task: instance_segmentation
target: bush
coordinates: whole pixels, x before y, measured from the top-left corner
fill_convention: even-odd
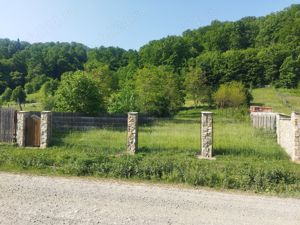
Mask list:
[[[213,96],[215,102],[217,106],[221,108],[230,107],[238,107],[243,105],[247,105],[249,104],[252,97],[248,91],[241,82],[237,82],[233,81],[235,82],[225,83],[227,84],[222,84]]]
[[[180,88],[179,81],[175,74],[167,67],[162,66],[158,67],[149,66],[144,68],[137,71],[136,75],[135,88],[137,99],[137,106],[140,112],[153,115],[160,116],[168,116],[173,114],[179,110],[182,105],[184,101],[182,92]]]
[[[74,73],[67,73],[62,76],[61,82],[55,94],[55,109],[59,111],[76,112],[81,112],[93,115],[105,110],[104,109],[104,105],[103,101],[102,94],[99,89],[96,81],[89,77],[85,72],[78,71]]]
[[[108,106],[108,111],[112,113],[124,113],[132,111],[137,111],[136,101],[136,97],[135,93],[134,88],[132,85],[128,84],[123,86],[120,91],[111,95],[110,100]]]

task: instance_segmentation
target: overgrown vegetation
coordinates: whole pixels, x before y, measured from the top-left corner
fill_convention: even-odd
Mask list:
[[[231,83],[222,84],[219,88],[214,94],[213,97],[217,106],[221,108],[228,107],[239,107],[244,105],[245,106],[249,105],[251,100],[252,100],[252,97],[248,90],[244,87],[242,83],[238,82],[229,82]]]
[[[139,138],[139,152],[134,156],[126,154],[126,128],[115,129],[111,128],[81,132],[73,132],[57,135],[53,147],[43,150],[26,148],[22,149],[7,145],[2,145],[0,149],[0,170],[19,171],[25,171],[39,173],[79,176],[89,176],[144,180],[174,183],[183,183],[195,186],[203,186],[221,189],[233,189],[266,193],[279,193],[300,196],[300,166],[290,162],[288,156],[276,143],[275,134],[257,130],[251,127],[247,110],[231,109],[214,110],[215,130],[214,136],[215,144],[214,156],[218,159],[214,161],[199,160],[195,157],[200,151],[200,127],[199,122],[201,109],[190,109],[181,111],[172,119],[159,119],[153,124],[140,127]]]

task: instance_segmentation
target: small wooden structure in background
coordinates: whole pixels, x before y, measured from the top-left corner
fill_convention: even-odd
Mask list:
[[[272,112],[272,107],[260,106],[250,106],[250,112]]]

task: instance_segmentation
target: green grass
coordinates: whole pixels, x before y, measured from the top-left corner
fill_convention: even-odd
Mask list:
[[[17,171],[43,174],[102,177],[128,179],[147,180],[157,182],[182,183],[194,186],[203,186],[221,189],[234,189],[264,193],[278,193],[286,195],[300,196],[300,165],[291,162],[286,154],[276,143],[276,134],[256,129],[250,125],[248,109],[228,109],[222,110],[188,107],[170,119],[158,119],[152,124],[144,125],[139,127],[139,150],[136,155],[126,155],[126,142],[127,134],[126,127],[120,128],[110,128],[85,131],[75,131],[64,133],[55,133],[53,140],[53,146],[45,150],[30,148],[17,148],[11,145],[4,144],[0,146],[0,169],[4,171]],[[300,103],[297,90],[290,90],[267,88],[253,90],[255,104],[271,106],[276,111],[289,114],[296,107],[300,107]],[[214,112],[214,154],[216,161],[199,160],[195,157],[200,151],[200,116],[202,111],[210,110]],[[37,96],[29,96],[33,99]]]
[[[39,91],[37,92],[32,94],[28,94],[26,98],[26,103],[24,104],[22,104],[22,110],[25,111],[43,111],[43,107],[41,103],[44,97],[41,91]],[[13,108],[17,110],[20,110],[19,105],[14,102],[10,101],[12,102],[7,102],[2,105],[2,107],[9,107]]]
[[[208,109],[184,109],[178,115],[171,119],[159,119],[154,124],[141,126],[139,130],[139,152],[134,156],[126,154],[126,128],[120,129],[100,129],[78,132],[72,132],[55,135],[55,145],[45,150],[29,148],[19,148],[9,145],[0,145],[0,169],[6,171],[25,171],[44,174],[86,176],[147,180],[157,182],[182,183],[194,186],[205,186],[220,189],[232,189],[268,193],[279,193],[300,196],[300,166],[291,162],[286,154],[276,143],[276,138],[274,134],[255,129],[251,127],[247,110],[214,110],[214,153],[216,160],[211,161],[205,160],[198,160],[196,156],[200,150],[200,111]]]
[[[270,87],[268,88],[262,88],[254,89],[252,94],[253,94],[254,99],[253,101],[253,105],[261,105],[268,106],[272,107],[274,112],[278,112],[282,113],[289,114],[293,111],[300,111],[300,89],[277,89]]]
[[[283,104],[282,100],[280,98],[277,94],[276,90],[274,88],[270,87],[271,88],[262,88],[254,89],[252,93],[253,97],[253,105],[262,105],[272,107],[274,112],[277,112],[289,114],[291,113],[291,109],[287,106]]]
[[[291,111],[296,111],[300,112],[300,89],[277,89],[277,94],[280,98],[284,105],[288,107]]]

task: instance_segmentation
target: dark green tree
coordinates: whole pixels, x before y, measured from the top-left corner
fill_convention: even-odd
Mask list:
[[[207,79],[204,75],[203,70],[202,72],[201,68],[195,67],[197,68],[190,68],[188,72],[185,75],[185,79],[184,84],[186,92],[193,100],[194,104],[195,107],[199,106],[199,102],[200,103],[210,102],[211,91],[211,87],[209,85],[207,81]]]
[[[79,71],[72,73],[67,73],[62,76],[61,82],[55,94],[55,110],[61,111],[72,112],[81,112],[89,114],[94,115],[105,110],[103,98],[99,88],[97,82],[94,80],[86,73],[81,71]]]
[[[2,103],[3,102],[9,102],[11,99],[12,93],[12,89],[8,87],[7,87],[1,96]]]
[[[182,106],[184,101],[183,96],[178,79],[171,69],[167,67],[162,66],[158,67],[151,66],[138,70],[135,76],[135,88],[137,99],[137,106],[140,112],[160,116],[168,116],[173,114],[178,111],[181,106]]]
[[[22,108],[21,104],[24,104],[26,101],[26,94],[24,90],[21,86],[17,86],[12,92],[11,96],[11,100],[15,102],[19,105],[20,110],[22,110]]]
[[[277,85],[281,87],[288,88],[296,88],[300,79],[300,60],[298,59],[293,59],[293,57],[291,56],[285,59],[280,69],[280,75],[279,80]]]

